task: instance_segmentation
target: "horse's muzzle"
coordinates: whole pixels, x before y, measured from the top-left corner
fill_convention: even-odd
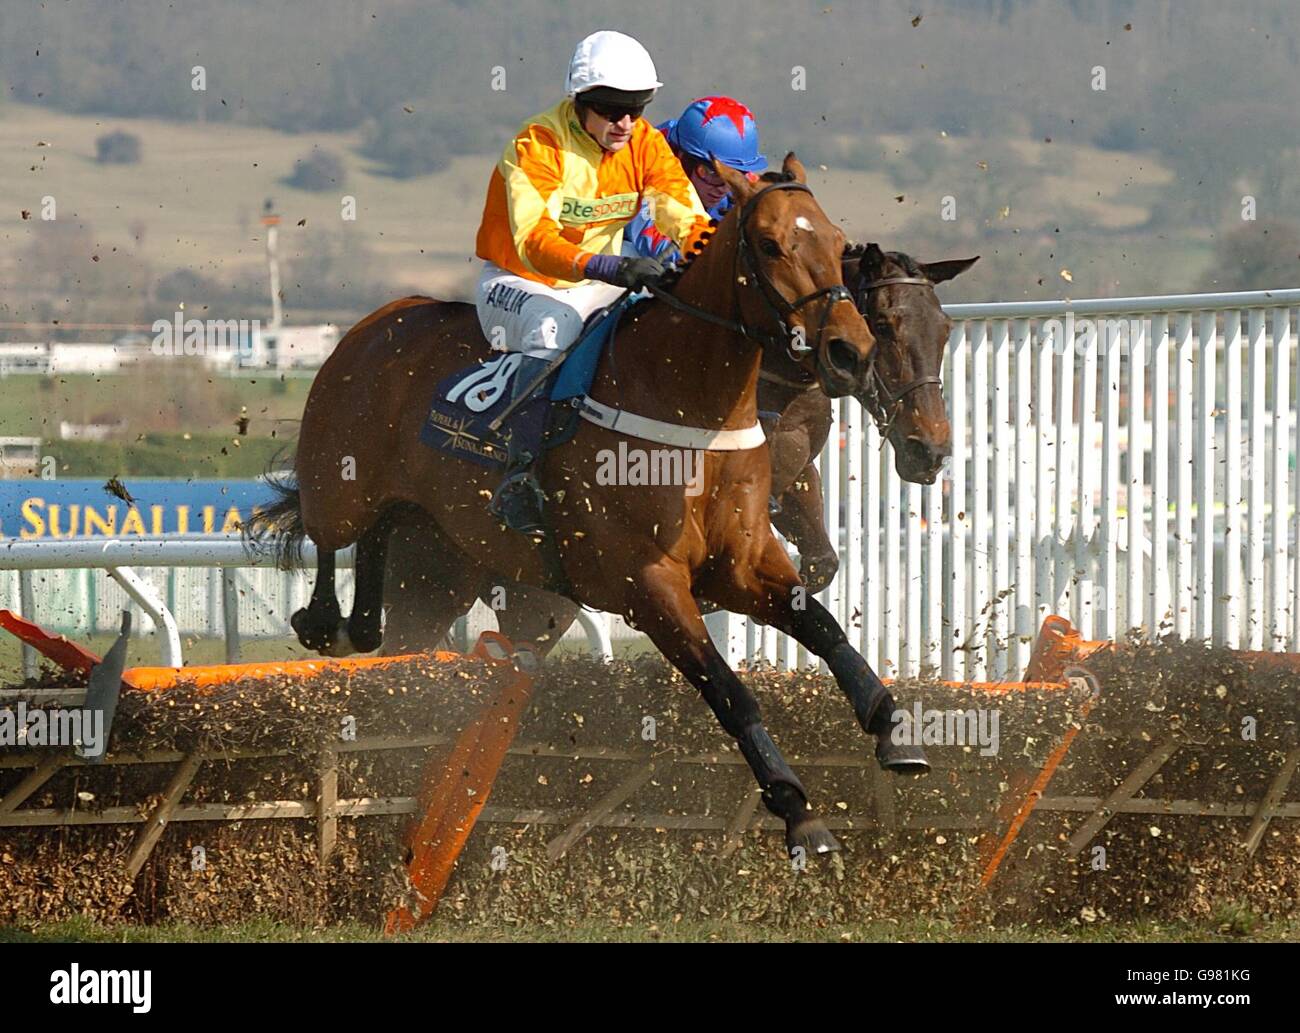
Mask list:
[[[835,338],[828,341],[818,363],[820,378],[824,389],[830,397],[843,397],[851,394],[860,386],[859,381],[861,373],[865,366],[865,360],[851,342],[843,339]]]
[[[913,483],[934,484],[946,461],[952,454],[950,441],[935,445],[920,438],[910,436],[905,438],[897,452],[896,464],[900,478]]]

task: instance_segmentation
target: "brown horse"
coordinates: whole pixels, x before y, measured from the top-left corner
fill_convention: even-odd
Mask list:
[[[969,269],[979,257],[922,264],[903,252],[883,252],[875,243],[848,249],[841,272],[876,339],[870,386],[857,396],[894,447],[896,467],[904,480],[931,484],[950,449],[951,436],[939,376],[951,325],[933,288]],[[572,601],[537,588],[491,578],[477,586],[444,584],[439,550],[431,546],[433,521],[424,511],[413,510],[395,528],[389,550],[385,594],[386,627],[384,650],[392,653],[437,647],[451,623],[479,598],[495,610],[501,630],[515,643],[530,643],[539,656],[545,656],[574,621],[578,608]],[[815,380],[783,350],[767,349],[764,355],[758,390],[759,414],[768,436],[773,496],[778,505],[772,523],[800,552],[800,576],[809,593],[817,593],[835,577],[840,559],[825,530],[820,474],[812,461],[822,452],[832,424],[831,401]]]
[[[618,376],[609,350],[602,357],[590,395],[597,403],[673,428],[691,443],[710,437],[698,485],[599,484],[592,472],[627,437],[594,421],[584,422],[570,441],[545,453],[537,468],[570,599],[616,614],[642,630],[701,693],[750,765],[769,810],[784,820],[789,849],[824,853],[839,846],[808,803],[807,793],[763,726],[755,698],[710,643],[694,594],[788,633],[827,663],[865,731],[877,737],[876,758],[885,769],[912,772],[929,769],[920,747],[893,741],[897,709],[891,696],[825,609],[809,597],[771,529],[768,513],[770,470],[766,445],[731,439],[757,424],[757,383],[763,349],[807,342],[801,360],[833,398],[864,389],[874,340],[841,280],[843,237],[813,198],[798,160],[788,154],[779,181],[755,183],[725,166],[715,166],[738,202],[717,227],[711,244],[689,263],[673,291],[629,321],[618,337]],[[249,520],[249,538],[274,541],[282,561],[291,559],[306,535],[318,546],[317,577],[310,605],[292,617],[303,645],[328,653],[344,638],[362,652],[378,647],[386,546],[397,511],[421,505],[435,520],[449,580],[476,585],[486,572],[540,586],[549,583],[543,553],[531,539],[504,531],[484,510],[494,474],[421,444],[420,433],[435,384],[489,353],[471,307],[415,298],[387,305],[352,329],[317,375],[305,408],[295,465],[296,487],[283,486],[281,500]],[[356,542],[356,597],[350,618],[343,622],[334,588],[334,553]]]
[[[951,326],[933,288],[969,269],[979,257],[922,264],[903,252],[883,252],[875,243],[850,249],[843,262],[843,277],[877,340],[866,388],[856,395],[894,449],[896,470],[904,481],[932,484],[951,450],[951,433],[942,392],[941,369]],[[813,461],[822,451],[832,425],[831,399],[781,352],[769,356],[760,375],[759,406],[775,417],[769,436],[774,492],[779,509],[773,514],[773,525],[799,550],[801,576],[810,591],[819,592],[832,581],[838,569],[838,550],[826,535],[821,477]]]

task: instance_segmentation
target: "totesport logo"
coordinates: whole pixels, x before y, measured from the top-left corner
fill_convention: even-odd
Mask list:
[[[587,224],[618,219],[630,219],[637,213],[639,197],[635,192],[590,199],[570,197],[563,198],[560,214],[560,221],[567,224]]]

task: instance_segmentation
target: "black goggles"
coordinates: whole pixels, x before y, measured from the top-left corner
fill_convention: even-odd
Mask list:
[[[645,105],[631,106],[616,106],[599,103],[587,103],[588,107],[602,118],[610,122],[618,122],[625,116],[630,116],[633,121],[639,119],[645,109]]]

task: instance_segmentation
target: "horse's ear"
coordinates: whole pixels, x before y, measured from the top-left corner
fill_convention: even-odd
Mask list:
[[[783,163],[783,172],[794,181],[802,184],[806,184],[806,173],[803,165],[792,150],[786,156]]]
[[[883,266],[885,255],[877,243],[871,242],[864,245],[857,245],[858,268],[864,278],[872,278],[879,275],[879,271]]]
[[[743,172],[729,167],[714,158],[712,163],[715,173],[721,178],[733,197],[735,203],[742,204],[754,193],[754,186]]]
[[[947,281],[966,271],[977,262],[980,256],[976,256],[972,258],[957,260],[948,260],[932,263],[918,263],[926,278],[935,284]]]

